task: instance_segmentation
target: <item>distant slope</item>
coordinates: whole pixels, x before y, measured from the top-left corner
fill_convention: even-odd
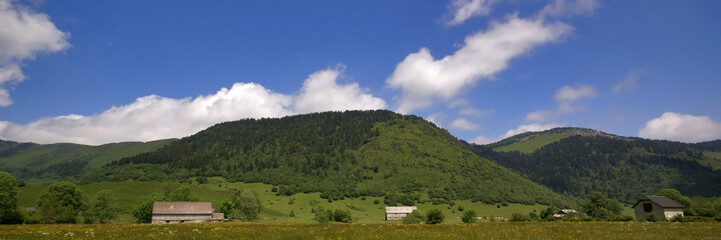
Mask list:
[[[477,156],[464,144],[444,130],[418,117],[402,115],[387,111],[349,111],[318,113],[285,117],[279,119],[243,120],[218,124],[197,134],[177,141],[154,152],[142,154],[117,161],[111,165],[79,177],[80,182],[140,180],[182,179],[197,175],[222,176],[232,181],[261,182],[280,186],[280,193],[288,195],[301,192],[321,192],[322,197],[332,199],[360,196],[385,196],[388,204],[411,202],[424,199],[442,202],[459,199],[468,199],[490,203],[506,201],[520,203],[566,203],[567,199],[491,161]]]
[[[517,151],[523,153],[531,153],[544,146],[549,144],[574,135],[593,136],[603,135],[606,136],[615,136],[591,129],[577,128],[555,128],[549,130],[538,132],[529,132],[516,135],[488,145],[487,146],[497,151],[508,152]]]
[[[560,193],[579,197],[583,197],[591,191],[601,191],[612,197],[630,204],[640,196],[654,193],[663,188],[676,188],[686,195],[721,196],[721,171],[717,171],[718,155],[716,145],[720,140],[708,143],[692,144],[635,138],[626,138],[600,133],[602,134],[579,134],[569,136],[543,146],[529,154],[517,152],[505,152],[489,146],[474,146],[476,153],[483,157],[493,160],[504,166],[515,170],[523,175]],[[568,129],[554,129],[546,132],[556,132],[556,136],[568,131]],[[532,133],[521,137],[529,139],[540,139]]]
[[[97,168],[102,165],[121,158],[136,155],[141,153],[153,151],[173,141],[169,140],[161,140],[144,143],[140,142],[128,142],[107,144],[99,146],[93,146],[63,143],[59,144],[50,144],[20,143],[0,140],[0,169],[10,172],[21,178],[32,178],[36,177],[51,178],[58,178],[75,175],[87,169]]]

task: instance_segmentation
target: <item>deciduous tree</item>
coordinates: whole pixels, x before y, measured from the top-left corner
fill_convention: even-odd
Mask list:
[[[41,219],[46,223],[76,223],[78,215],[83,210],[82,194],[79,188],[75,184],[65,181],[52,183],[47,189],[43,190],[39,198],[38,206]]]

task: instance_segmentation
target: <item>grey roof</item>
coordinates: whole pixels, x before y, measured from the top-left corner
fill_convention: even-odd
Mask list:
[[[152,214],[212,214],[213,212],[212,204],[209,202],[163,202],[155,201],[153,207]]]
[[[399,206],[395,207],[386,207],[386,213],[411,213],[412,211],[417,209],[417,207],[415,206]]]
[[[667,208],[683,208],[684,206],[676,201],[665,196],[647,196],[642,198],[635,204],[634,204],[632,208],[642,201],[647,200],[649,200],[657,204],[662,207]]]

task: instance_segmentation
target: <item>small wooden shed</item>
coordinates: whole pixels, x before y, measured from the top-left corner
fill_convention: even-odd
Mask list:
[[[385,220],[390,221],[394,221],[401,220],[404,218],[414,210],[418,209],[417,208],[416,206],[396,206],[394,207],[386,207],[385,214],[386,212]]]
[[[642,198],[635,204],[632,207],[635,213],[636,219],[646,219],[650,214],[654,214],[661,219],[670,219],[678,215],[684,217],[683,209],[683,205],[667,197],[663,196],[647,196]]]
[[[153,203],[152,218],[152,223],[173,223],[196,222],[218,221],[223,219],[223,214],[213,213],[212,203],[208,202],[162,202],[158,201]]]

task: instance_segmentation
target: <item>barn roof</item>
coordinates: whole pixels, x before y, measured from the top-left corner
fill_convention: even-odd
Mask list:
[[[649,200],[657,204],[662,207],[667,208],[681,208],[685,207],[681,204],[672,199],[665,196],[647,196],[642,198],[635,204],[631,207],[633,208],[637,205],[642,201],[647,200]]]
[[[212,214],[213,212],[212,204],[209,202],[165,202],[155,201],[153,207],[152,214]]]
[[[396,207],[386,207],[386,213],[411,213],[412,211],[417,209],[417,207],[413,206],[400,206]]]

